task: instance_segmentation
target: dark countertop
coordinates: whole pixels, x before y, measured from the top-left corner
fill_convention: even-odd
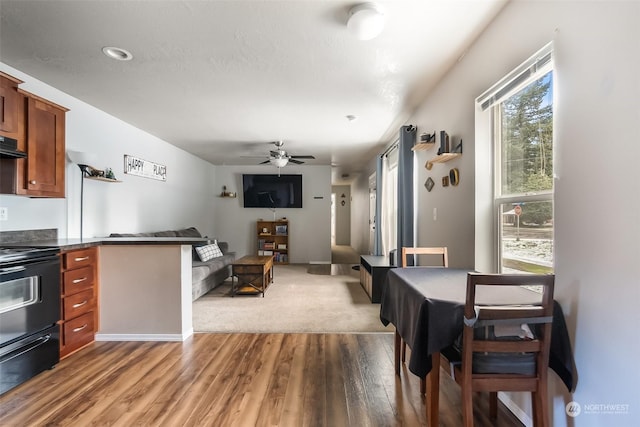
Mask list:
[[[42,240],[9,243],[5,245],[0,244],[0,246],[11,247],[58,247],[62,250],[71,250],[82,249],[95,246],[108,245],[181,245],[186,244],[191,245],[195,243],[205,243],[212,240],[208,238],[174,237],[120,237],[116,238],[108,237],[102,238],[66,239]]]

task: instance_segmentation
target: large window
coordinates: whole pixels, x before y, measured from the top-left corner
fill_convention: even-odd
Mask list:
[[[553,123],[553,68],[551,46],[548,46],[503,80],[485,103],[486,108],[492,108],[494,159],[494,209],[496,224],[496,232],[498,271],[503,273],[514,272],[546,273],[553,272]]]

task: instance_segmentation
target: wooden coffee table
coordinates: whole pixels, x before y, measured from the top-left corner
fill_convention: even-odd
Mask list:
[[[245,256],[232,263],[232,297],[238,294],[253,295],[261,293],[263,297],[266,289],[273,281],[273,256]]]

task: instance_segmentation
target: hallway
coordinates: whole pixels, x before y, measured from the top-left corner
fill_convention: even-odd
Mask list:
[[[360,261],[360,256],[351,246],[347,245],[333,245],[331,251],[331,264],[350,264],[359,265]]]

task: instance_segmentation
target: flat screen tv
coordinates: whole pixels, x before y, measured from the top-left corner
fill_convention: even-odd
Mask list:
[[[293,175],[243,174],[243,195],[245,208],[302,208],[302,175]]]

